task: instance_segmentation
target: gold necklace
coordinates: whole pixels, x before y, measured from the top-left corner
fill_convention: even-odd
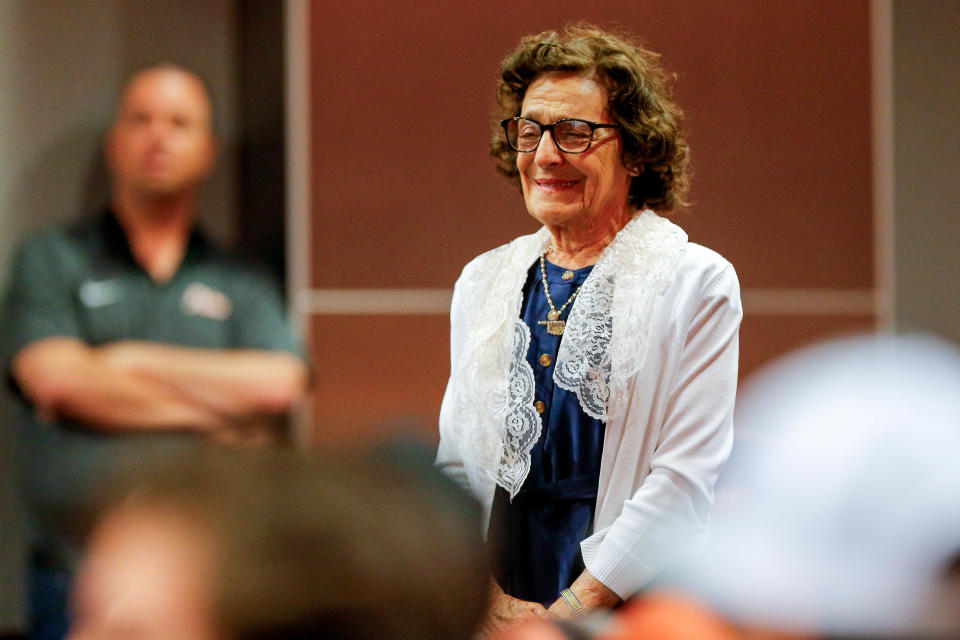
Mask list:
[[[560,319],[560,316],[563,312],[573,301],[581,290],[583,283],[573,292],[565,303],[557,310],[551,296],[547,279],[545,265],[545,256],[549,254],[552,248],[549,248],[540,255],[540,267],[544,292],[550,308],[545,321],[538,321],[538,324],[545,325],[548,333],[557,336],[563,335],[565,327],[565,321]]]

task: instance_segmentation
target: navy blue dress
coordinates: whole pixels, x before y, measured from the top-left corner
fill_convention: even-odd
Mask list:
[[[554,386],[553,377],[554,367],[562,336],[550,335],[540,321],[545,320],[550,309],[544,293],[539,260],[531,267],[525,286],[521,316],[531,330],[531,341],[527,357],[535,376],[535,402],[541,417],[542,433],[531,452],[531,466],[529,474],[513,501],[501,486],[496,488],[488,533],[493,559],[493,574],[507,595],[549,606],[558,598],[561,590],[568,587],[584,569],[579,543],[591,533],[596,501],[605,425],[583,413],[575,394]],[[567,270],[546,262],[546,271],[552,299],[558,310],[589,274],[593,267],[576,270],[568,281],[562,277]],[[560,316],[566,320],[574,301]]]

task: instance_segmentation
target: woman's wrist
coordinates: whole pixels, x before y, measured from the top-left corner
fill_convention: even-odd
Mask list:
[[[594,609],[610,609],[621,603],[619,596],[594,577],[588,570],[584,570],[570,586],[569,589],[577,598],[581,607],[586,611]]]
[[[567,588],[562,590],[560,595],[569,607],[575,616],[583,615],[585,611],[580,601],[570,588]]]

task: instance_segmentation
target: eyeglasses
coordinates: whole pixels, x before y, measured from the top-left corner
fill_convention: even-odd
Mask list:
[[[605,128],[619,128],[619,125],[598,123],[577,119],[563,118],[551,124],[543,124],[531,119],[519,117],[515,117],[500,121],[509,145],[515,150],[522,153],[529,153],[535,151],[538,147],[544,131],[550,131],[556,146],[562,151],[573,154],[582,153],[588,149],[594,140],[593,136],[596,129]]]

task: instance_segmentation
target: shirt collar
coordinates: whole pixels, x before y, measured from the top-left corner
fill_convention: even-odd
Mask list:
[[[125,232],[117,217],[115,211],[108,207],[104,211],[100,220],[100,228],[104,244],[105,251],[108,256],[130,265],[142,268],[136,260],[131,249]],[[195,226],[191,232],[180,268],[193,263],[209,252],[211,244]]]

